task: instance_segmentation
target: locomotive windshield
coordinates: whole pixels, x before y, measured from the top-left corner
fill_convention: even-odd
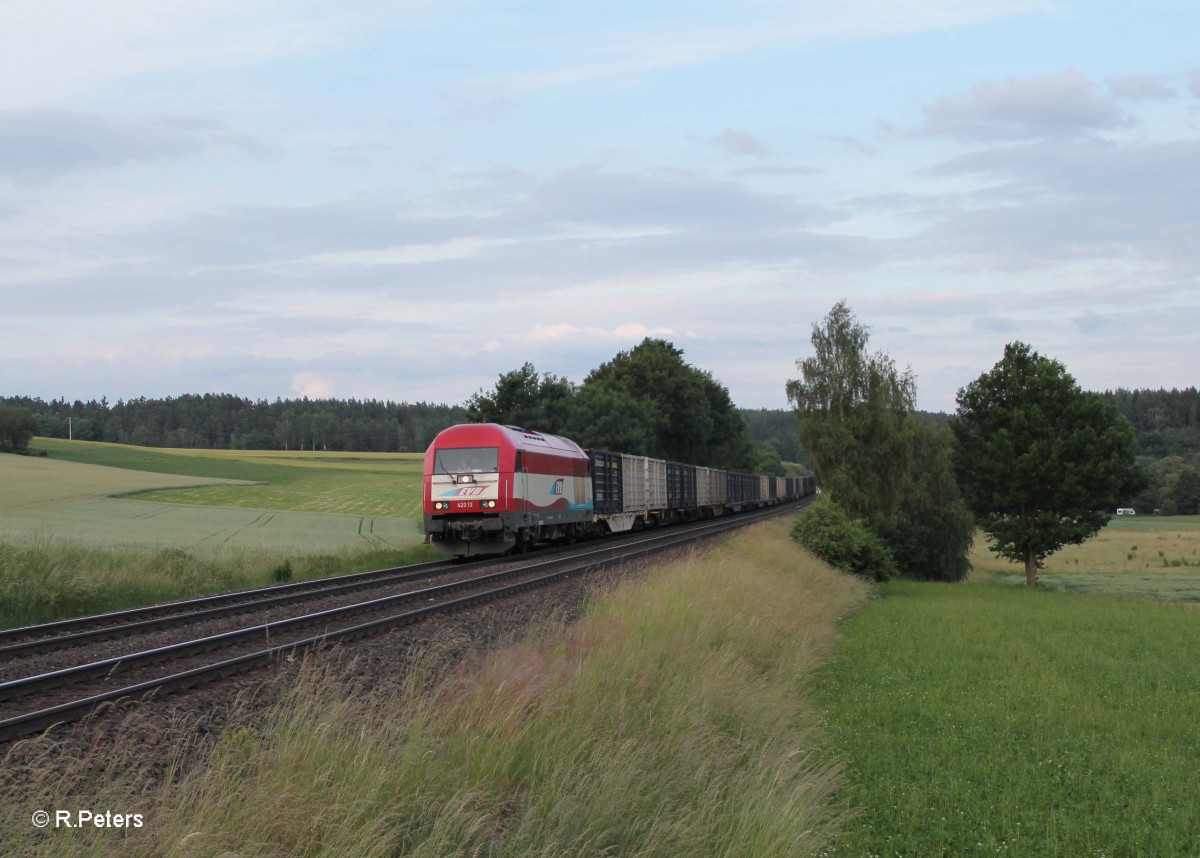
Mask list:
[[[439,449],[436,455],[434,472],[438,474],[450,474],[496,472],[498,463],[498,447],[478,447],[474,448],[455,448]]]

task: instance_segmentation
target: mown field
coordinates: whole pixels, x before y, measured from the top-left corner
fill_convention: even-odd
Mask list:
[[[1174,602],[1200,602],[1200,516],[1136,516],[1113,518],[1099,534],[1081,545],[1067,547],[1049,556],[1045,568],[1039,572],[1039,583],[1047,588],[1092,593],[1108,593],[1142,597]],[[985,539],[981,533],[975,541],[971,557],[974,581],[991,576],[1014,585],[1024,585],[1023,567],[994,556],[987,548]]]
[[[38,438],[30,447],[48,456],[0,455],[0,626],[20,625],[272,582],[286,563],[292,577],[315,577],[432,558],[414,516],[420,511],[420,457],[399,455],[373,456],[338,454],[160,450]]]

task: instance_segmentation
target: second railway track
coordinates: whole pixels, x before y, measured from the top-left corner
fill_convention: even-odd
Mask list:
[[[51,634],[32,634],[39,626],[19,630],[25,642],[0,637],[0,698],[0,743],[61,722],[79,719],[107,701],[201,684],[331,642],[367,636],[432,616],[511,596],[601,567],[674,548],[804,506],[789,504],[756,513],[747,513],[651,533],[634,540],[584,544],[579,551],[564,556],[520,561],[496,572],[493,564],[472,566],[438,563],[325,580],[325,585],[341,585],[337,598],[370,588],[427,585],[329,607],[330,589],[290,585],[202,599],[120,614],[127,622],[112,621],[113,614],[86,619],[92,628],[53,629]],[[247,624],[245,615],[288,607],[291,615]],[[456,580],[434,585],[429,579],[455,572]],[[236,619],[234,627],[211,631],[208,623],[228,623]],[[102,654],[84,643],[106,640]],[[174,613],[154,616],[152,612],[168,609]],[[203,624],[206,634],[195,636]]]

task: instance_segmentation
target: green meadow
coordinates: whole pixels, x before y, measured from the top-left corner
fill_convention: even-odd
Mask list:
[[[422,454],[397,454],[331,453],[314,451],[171,450],[38,438],[30,446],[35,451],[46,451],[50,458],[130,470],[248,482],[258,484],[194,487],[176,491],[162,490],[141,497],[155,502],[416,519],[420,517]]]
[[[314,577],[432,559],[419,527],[421,456],[397,454],[383,455],[294,452],[160,450],[107,444],[38,438],[32,443],[33,456],[0,455],[0,626],[21,625],[225,590],[263,585],[287,576]]]
[[[856,812],[824,855],[855,856],[995,855],[1050,856],[1187,856],[1200,854],[1200,792],[1194,787],[1200,748],[1200,664],[1195,657],[1200,615],[1194,608],[1133,599],[988,585],[947,585],[894,582],[880,588],[879,597],[846,625],[844,638],[820,679],[819,695],[828,712],[829,753],[844,764],[847,782],[839,798]]]
[[[1024,587],[1023,568],[991,555],[982,536],[975,543],[970,584],[953,585],[894,581],[877,589],[877,598],[846,624],[836,655],[821,673],[817,691],[828,713],[829,755],[845,764],[847,781],[838,797],[855,812],[823,855],[1200,856],[1200,794],[1194,786],[1200,748],[1200,665],[1194,643],[1200,636],[1200,572],[1194,559],[1200,543],[1200,517],[1117,517],[1093,539],[1050,556],[1033,592]]]

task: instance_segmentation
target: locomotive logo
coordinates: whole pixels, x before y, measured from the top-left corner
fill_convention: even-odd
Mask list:
[[[559,477],[554,483],[550,490],[550,496],[561,496],[564,492],[564,479]]]
[[[466,486],[442,493],[439,497],[464,497],[477,496],[482,494],[487,490],[485,486]]]

